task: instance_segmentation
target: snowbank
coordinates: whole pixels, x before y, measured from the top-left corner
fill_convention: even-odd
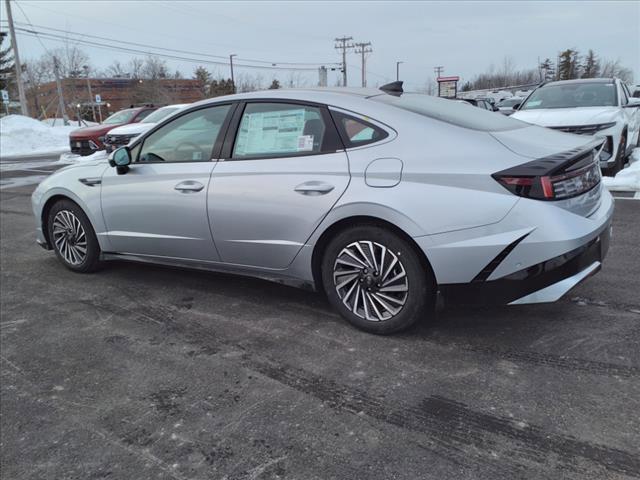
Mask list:
[[[617,173],[615,177],[603,177],[603,183],[610,191],[640,191],[640,148],[635,148],[632,153],[629,160],[630,164],[624,169]]]
[[[57,153],[69,150],[69,133],[79,127],[69,126],[58,125],[51,127],[40,121],[21,115],[9,115],[0,119],[0,156],[10,156]]]

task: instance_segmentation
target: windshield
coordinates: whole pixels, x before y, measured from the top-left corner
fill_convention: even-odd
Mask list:
[[[158,110],[154,112],[144,119],[141,123],[157,123],[159,122],[171,114],[175,112],[181,108],[179,107],[166,107]]]
[[[518,120],[481,108],[470,108],[462,103],[423,94],[405,93],[399,96],[384,94],[368,98],[374,101],[389,104],[408,111],[465,128],[482,131],[502,131],[523,128],[530,125]]]
[[[105,120],[104,120],[103,124],[109,125],[114,124],[123,124],[130,123],[136,112],[136,109],[125,109],[127,110],[122,110],[112,115]]]
[[[517,104],[522,102],[522,98],[512,98],[504,100],[497,105],[499,107],[511,107]]]
[[[521,110],[561,108],[590,107],[593,106],[614,106],[617,104],[615,84],[611,83],[595,83],[588,83],[552,84],[540,88],[533,92],[522,107]]]

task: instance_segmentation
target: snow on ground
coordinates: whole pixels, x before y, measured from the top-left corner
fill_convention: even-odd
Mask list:
[[[78,128],[77,125],[71,126],[57,125],[52,127],[40,121],[21,115],[9,115],[0,119],[0,156],[16,156],[64,152],[69,150],[69,133]]]
[[[640,192],[640,148],[633,149],[633,151],[629,159],[629,165],[621,171],[617,173],[615,177],[603,177],[603,184],[611,191],[636,191]]]

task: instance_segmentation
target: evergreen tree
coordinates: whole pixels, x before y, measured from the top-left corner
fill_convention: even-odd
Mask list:
[[[273,80],[270,86],[269,85],[269,89],[280,89],[281,87],[279,82],[277,79],[273,79]]]
[[[209,95],[213,97],[232,94],[234,93],[234,85],[232,79],[222,79],[218,80],[214,79],[210,84]]]
[[[542,81],[550,81],[554,79],[555,75],[555,67],[552,61],[548,57],[542,62],[540,63],[539,68],[541,72]]]
[[[599,76],[600,72],[600,65],[599,61],[594,52],[590,49],[585,59],[584,70],[583,68],[582,78],[594,78]]]
[[[558,80],[566,80],[578,78],[580,77],[579,53],[576,49],[568,49],[560,53],[558,67]]]
[[[6,32],[0,32],[0,89],[4,90],[8,89],[9,85],[13,83],[12,80],[15,73],[14,60],[11,54],[11,46],[5,49],[1,48],[7,35]]]
[[[200,85],[200,90],[204,97],[208,97],[210,89],[211,83],[211,74],[206,68],[202,66],[198,66],[194,71],[193,78],[199,81]]]

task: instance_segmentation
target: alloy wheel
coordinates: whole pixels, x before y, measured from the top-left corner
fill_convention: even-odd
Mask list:
[[[334,286],[341,301],[351,312],[361,318],[371,321],[383,321],[391,319],[399,313],[407,301],[409,286],[407,274],[400,258],[400,252],[396,253],[379,243],[366,240],[351,243],[341,250],[334,264],[333,275]]]
[[[82,264],[86,258],[87,252],[87,238],[86,233],[80,221],[73,212],[66,210],[61,210],[55,216],[53,222],[53,240],[58,251],[67,263],[74,266]]]

